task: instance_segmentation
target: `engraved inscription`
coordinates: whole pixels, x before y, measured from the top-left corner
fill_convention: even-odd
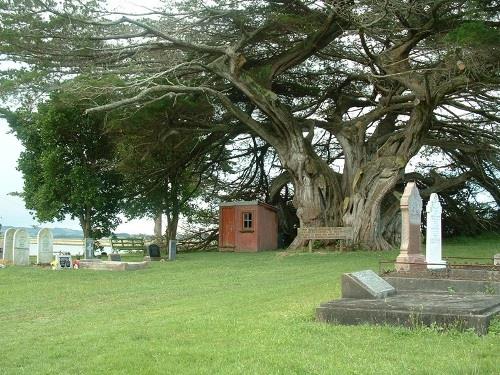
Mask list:
[[[365,270],[363,271],[355,272],[350,274],[354,277],[363,284],[364,284],[367,289],[371,290],[374,294],[378,294],[394,290],[394,287],[375,273],[374,271],[370,270]]]

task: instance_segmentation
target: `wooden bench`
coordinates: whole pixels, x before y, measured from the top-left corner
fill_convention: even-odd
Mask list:
[[[314,240],[342,240],[349,241],[353,239],[352,227],[306,227],[302,228],[297,228],[297,236],[301,240],[308,241],[309,251],[312,252],[312,248]]]
[[[128,252],[133,251],[141,251],[143,254],[145,251],[145,244],[143,238],[111,238],[110,242],[111,246],[113,252],[126,251]]]

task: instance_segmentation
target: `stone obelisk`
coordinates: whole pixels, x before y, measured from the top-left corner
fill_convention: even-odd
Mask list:
[[[396,259],[395,267],[397,272],[402,271],[422,270],[425,266],[425,258],[421,251],[421,224],[422,202],[417,186],[414,182],[410,182],[406,186],[400,202],[402,221],[400,254]]]

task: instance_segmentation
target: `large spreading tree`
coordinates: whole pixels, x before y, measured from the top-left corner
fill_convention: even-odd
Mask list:
[[[499,41],[498,2],[494,0],[435,0],[215,1],[209,5],[196,1],[181,1],[135,15],[103,10],[98,1],[37,1],[24,2],[0,1],[0,52],[26,65],[8,79],[18,88],[59,79],[68,74],[92,73],[96,76],[118,73],[128,84],[119,90],[126,96],[103,105],[97,105],[88,112],[105,111],[124,106],[145,106],[152,101],[195,93],[207,96],[214,108],[212,129],[231,128],[258,136],[274,149],[293,185],[295,205],[301,226],[343,225],[353,227],[355,242],[373,249],[388,248],[383,229],[393,213],[392,191],[404,178],[405,166],[425,146],[435,147],[464,162],[459,173],[474,178],[498,198],[498,129]],[[315,139],[326,135],[338,158],[327,158],[314,146]],[[475,153],[482,161],[468,167],[466,153]],[[475,168],[482,163],[489,166],[486,174]]]

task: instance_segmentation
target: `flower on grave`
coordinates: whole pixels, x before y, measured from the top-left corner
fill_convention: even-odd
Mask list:
[[[51,267],[53,270],[57,269],[58,262],[56,261],[58,260],[52,260],[54,261],[50,262]]]

